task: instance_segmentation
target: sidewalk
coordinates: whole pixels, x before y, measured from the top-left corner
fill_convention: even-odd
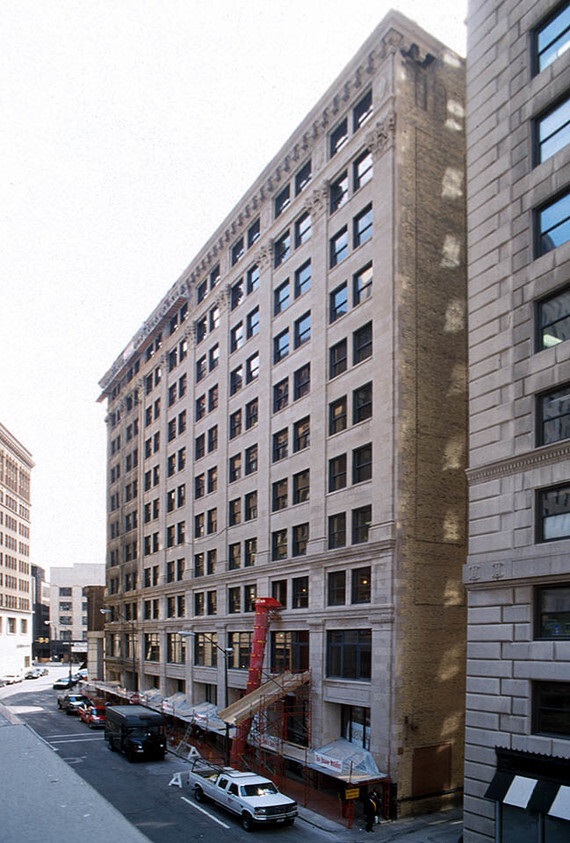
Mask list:
[[[351,830],[344,826],[299,805],[299,816],[302,821],[321,829],[335,834],[335,843],[350,843],[354,841],[375,840],[374,834],[379,842],[394,841],[401,843],[458,843],[462,836],[462,809],[458,808],[447,811],[381,823],[375,826],[372,836],[362,829],[362,822],[356,822]]]
[[[5,843],[55,843],[77,836],[84,843],[99,843],[103,840],[119,840],[123,843],[148,843],[148,838],[140,832],[88,784],[37,735],[0,703],[0,791],[2,795],[2,811],[0,838]]]

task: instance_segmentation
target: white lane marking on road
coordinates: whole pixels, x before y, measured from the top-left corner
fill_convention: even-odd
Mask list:
[[[69,744],[79,742],[86,742],[93,741],[102,740],[102,738],[98,738],[94,736],[82,737],[72,737],[68,736],[67,738],[56,739],[52,738],[48,738],[50,744]]]
[[[230,829],[231,827],[204,809],[197,805],[186,797],[181,797],[182,800],[186,802],[192,807],[203,813],[211,819],[225,828]]]

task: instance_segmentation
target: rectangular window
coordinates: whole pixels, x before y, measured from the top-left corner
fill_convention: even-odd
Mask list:
[[[244,612],[255,612],[255,603],[257,596],[257,586],[254,584],[244,586]]]
[[[290,305],[290,283],[288,278],[274,290],[274,316],[284,311]]]
[[[238,669],[247,670],[249,667],[253,633],[251,632],[229,632],[228,643],[233,652],[228,660],[229,666],[233,669]]]
[[[368,603],[371,601],[371,569],[368,565],[367,567],[357,568],[352,571],[351,604]]]
[[[237,308],[241,301],[244,295],[244,285],[243,278],[241,278],[231,286],[230,302],[230,307],[231,311]]]
[[[247,314],[246,321],[247,335],[247,339],[250,339],[254,336],[258,334],[260,322],[259,321],[259,308],[257,307],[251,311]]]
[[[244,566],[249,567],[254,566],[257,552],[257,538],[253,537],[244,541]]]
[[[285,458],[288,456],[288,430],[286,428],[273,434],[272,461],[275,462]]]
[[[230,352],[232,353],[242,347],[245,342],[245,338],[243,322],[239,321],[230,331]]]
[[[229,504],[229,525],[233,526],[241,523],[241,501],[240,497],[230,501]]]
[[[289,185],[286,185],[277,196],[275,199],[275,219],[287,208],[291,201],[290,196],[290,189]]]
[[[310,311],[295,321],[294,326],[294,338],[295,348],[297,348],[309,341],[311,336],[311,314]]]
[[[356,131],[368,120],[372,113],[373,108],[372,99],[372,91],[371,89],[358,101],[353,110],[353,131]]]
[[[346,599],[346,572],[344,570],[331,572],[328,575],[327,602],[329,606],[334,606],[345,605]]]
[[[372,479],[372,444],[369,443],[365,445],[353,450],[352,457],[352,482],[355,484]]]
[[[329,549],[333,549],[347,546],[346,545],[346,513],[342,512],[328,517],[328,545]]]
[[[160,660],[160,638],[159,633],[145,633],[144,640],[145,660],[159,662]]]
[[[342,454],[329,460],[329,492],[335,491],[346,487],[347,483],[347,461],[346,454]]]
[[[246,381],[248,384],[257,379],[259,375],[260,363],[260,357],[259,352],[257,352],[246,360]]]
[[[229,570],[238,570],[241,566],[241,542],[229,544],[228,551],[228,566]]]
[[[295,298],[299,297],[311,289],[312,276],[311,261],[309,260],[301,266],[295,273]]]
[[[255,426],[258,422],[259,412],[259,400],[260,399],[256,398],[246,404],[245,411],[245,422],[246,430],[248,430]]]
[[[215,615],[217,612],[217,591],[208,591],[206,596],[207,602],[207,615]]]
[[[207,490],[209,494],[217,490],[217,479],[218,477],[217,466],[208,469],[207,476]]]
[[[308,211],[296,220],[294,228],[295,236],[295,246],[296,248],[309,241],[311,237],[311,217]]]
[[[258,445],[254,444],[245,450],[245,476],[249,475],[257,471],[258,465]]]
[[[308,576],[303,576],[292,579],[292,598],[291,609],[308,608],[309,604],[309,580]]]
[[[260,220],[258,217],[249,227],[247,233],[247,245],[249,249],[259,238],[260,236]]]
[[[372,205],[370,205],[366,208],[355,217],[353,221],[353,236],[354,248],[364,244],[372,237],[373,231],[373,216]]]
[[[353,630],[336,630],[327,632],[327,676],[353,680],[371,680],[371,630],[359,629]]]
[[[348,228],[345,226],[331,238],[329,246],[329,260],[331,268],[335,267],[347,257],[349,252],[348,243]]]
[[[244,520],[249,521],[257,518],[258,509],[257,502],[257,491],[253,491],[245,495],[244,504]]]
[[[196,633],[194,641],[194,663],[199,666],[212,667],[217,667],[217,655],[218,651],[217,642],[217,633]]]
[[[536,508],[537,516],[537,542],[562,540],[570,537],[570,486],[566,485],[538,491]]]
[[[277,412],[285,408],[288,404],[288,379],[284,379],[278,383],[273,388],[273,411]]]
[[[241,600],[240,587],[232,587],[228,589],[228,613],[239,613],[241,610]]]
[[[372,355],[372,322],[369,322],[353,333],[353,364],[355,365]]]
[[[560,585],[537,588],[535,594],[535,639],[550,639],[557,640],[570,639],[570,583]]]
[[[348,312],[348,287],[347,282],[346,281],[329,294],[329,322],[332,323]]]
[[[289,336],[289,329],[285,329],[273,339],[273,360],[274,364],[279,362],[289,354],[290,345]]]
[[[242,430],[242,410],[240,409],[230,415],[229,434],[230,439],[234,438],[241,434]]]
[[[234,482],[241,478],[241,454],[237,454],[229,458],[229,482]]]
[[[310,444],[310,417],[308,416],[293,424],[293,452],[297,452],[308,448]]]
[[[271,636],[271,671],[276,674],[286,671],[300,672],[309,669],[309,631],[304,630],[300,631],[273,632]],[[304,740],[296,738],[295,742],[306,746],[306,735]]]
[[[294,400],[298,400],[306,395],[310,394],[311,380],[311,371],[310,362],[294,372]]]
[[[283,608],[287,608],[287,579],[277,580],[271,583],[271,596],[280,603]]]
[[[560,291],[538,302],[536,316],[537,336],[536,347],[537,351],[554,346],[570,338],[570,287],[566,287]]]
[[[344,338],[329,349],[329,379],[333,379],[345,371],[346,371],[348,363],[347,352],[347,340]]]
[[[258,288],[259,284],[260,275],[258,266],[255,264],[247,271],[247,291],[248,295],[254,292]]]
[[[331,133],[329,140],[330,144],[329,149],[330,157],[332,157],[348,142],[348,122],[346,116],[335,128]]]
[[[372,287],[373,273],[372,264],[369,264],[353,276],[353,305],[356,306],[370,297],[372,293]]]
[[[570,237],[570,193],[567,193],[537,211],[536,216],[537,233],[536,252],[537,257],[547,253],[568,241]]]
[[[537,119],[534,123],[536,150],[536,164],[542,163],[552,156],[570,142],[570,100],[569,98]]]
[[[303,503],[309,500],[310,494],[310,473],[309,468],[293,475],[293,504]]]
[[[204,615],[205,611],[205,597],[204,592],[199,592],[194,594],[194,616],[200,616]]]
[[[272,561],[278,561],[287,558],[287,529],[282,529],[272,532]]]
[[[372,417],[372,381],[353,391],[353,424],[356,424]]]
[[[372,179],[373,173],[373,161],[371,152],[367,150],[354,161],[353,168],[353,182],[355,191],[362,187]]]
[[[289,230],[288,230],[275,241],[274,248],[274,266],[278,267],[288,259],[291,253],[291,239]]]
[[[361,507],[352,511],[352,544],[364,543],[368,542],[370,524],[371,522],[371,505],[366,505],[368,506]]]
[[[243,386],[243,365],[240,365],[230,372],[230,395],[236,394]]]
[[[234,244],[231,249],[231,265],[234,266],[243,256],[245,252],[244,241],[243,237],[240,237]]]
[[[533,683],[533,733],[556,736],[566,738],[570,737],[570,683],[564,682],[539,681]]]
[[[292,534],[292,556],[297,557],[306,555],[309,536],[309,523],[304,523],[293,527]]]
[[[534,32],[535,72],[540,72],[546,68],[568,49],[570,45],[570,5],[565,5]]]
[[[330,213],[333,213],[348,202],[348,174],[345,170],[330,186],[329,194],[330,200]]]
[[[287,508],[288,502],[288,481],[286,478],[275,482],[272,485],[272,511],[275,512]]]
[[[346,395],[329,404],[329,435],[333,435],[346,429],[347,427],[347,402]]]
[[[570,384],[550,392],[537,396],[537,445],[547,445],[570,437]]]
[[[311,161],[310,159],[300,168],[295,177],[295,194],[299,195],[303,189],[307,186],[311,179]]]

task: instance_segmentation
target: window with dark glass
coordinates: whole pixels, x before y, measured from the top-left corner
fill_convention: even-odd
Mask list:
[[[240,409],[230,415],[230,419],[229,432],[230,440],[241,434],[242,430],[242,410]]]
[[[241,542],[229,544],[228,551],[228,566],[229,570],[235,570],[241,568]]]
[[[299,525],[294,526],[292,532],[292,556],[296,557],[306,555],[309,536],[309,523],[304,523]]]
[[[219,344],[217,343],[210,348],[208,353],[209,367],[210,372],[214,370],[218,366],[219,362]]]
[[[288,456],[288,429],[286,428],[273,434],[272,460],[275,462],[285,458]]]
[[[566,439],[570,437],[570,384],[537,396],[537,445],[545,445]]]
[[[350,705],[341,705],[341,735],[345,740],[369,750],[370,748],[370,708]]]
[[[352,570],[351,575],[351,602],[354,604],[365,603],[369,603],[371,599],[371,568],[368,566]]]
[[[346,396],[342,396],[342,397],[334,401],[329,404],[329,435],[333,435],[347,429],[347,403]]]
[[[249,521],[257,518],[258,508],[258,500],[257,491],[253,491],[245,495],[244,504],[244,520]]]
[[[570,239],[570,193],[567,193],[537,211],[536,216],[537,235],[536,242],[536,257],[543,255],[565,243]]]
[[[534,681],[532,687],[533,719],[532,733],[537,734],[551,735],[566,738],[570,737],[570,682]]]
[[[348,174],[345,170],[339,177],[332,182],[329,189],[330,203],[330,212],[333,213],[348,202]]]
[[[537,491],[537,502],[536,506],[537,520],[537,541],[541,542],[561,540],[570,538],[570,485],[563,485]]]
[[[259,333],[259,308],[257,307],[248,313],[246,318],[247,332],[247,338],[250,339],[254,336]]]
[[[231,249],[231,265],[234,266],[243,256],[245,252],[244,241],[243,237],[240,237],[233,245]]]
[[[553,586],[537,587],[535,591],[535,639],[541,639],[566,640],[570,639],[570,582]]]
[[[535,72],[540,72],[545,69],[569,48],[570,44],[570,5],[567,4],[552,15],[539,27],[534,31],[534,46]]]
[[[329,379],[335,378],[340,374],[346,371],[348,363],[347,356],[347,340],[344,338],[329,349]]]
[[[310,240],[311,236],[311,217],[309,212],[305,212],[296,220],[294,228],[295,236],[295,246],[296,248]]]
[[[274,244],[274,266],[277,267],[283,263],[290,256],[291,250],[291,239],[289,230],[288,230],[276,240]]]
[[[230,329],[230,351],[232,353],[242,347],[245,341],[245,336],[243,322],[240,321]]]
[[[257,552],[257,537],[253,537],[248,539],[244,543],[244,567],[252,567],[255,563]]]
[[[295,194],[299,195],[303,189],[307,186],[311,179],[311,161],[310,159],[300,168],[295,177]]]
[[[331,292],[329,296],[329,321],[332,323],[348,312],[348,286],[346,281]]]
[[[372,287],[373,273],[372,264],[369,264],[353,276],[353,305],[356,306],[371,296],[372,292]]]
[[[232,311],[239,305],[244,295],[244,287],[243,278],[241,278],[236,282],[234,283],[231,289],[230,306]]]
[[[348,228],[345,226],[331,238],[329,246],[329,257],[330,267],[333,268],[341,262],[347,257],[349,252],[348,241]]]
[[[308,608],[309,604],[309,580],[308,576],[303,576],[301,577],[293,578],[291,583],[292,589],[292,597],[291,608],[295,609],[300,608]]]
[[[328,573],[327,604],[330,606],[334,606],[345,605],[346,599],[346,573],[343,569],[342,571],[336,571]]]
[[[244,586],[244,612],[255,612],[255,603],[257,596],[257,586],[254,584]]]
[[[310,446],[310,417],[308,416],[293,424],[293,451],[297,452]]]
[[[230,372],[230,395],[233,395],[239,391],[243,386],[243,365],[240,365]]]
[[[287,508],[288,502],[288,480],[286,478],[275,482],[272,485],[272,511],[278,511]]]
[[[311,372],[310,363],[307,363],[294,373],[294,400],[298,400],[306,395],[310,394],[311,378]]]
[[[353,236],[354,248],[358,247],[366,242],[372,237],[373,229],[373,216],[372,205],[370,205],[366,208],[355,217],[353,221]]]
[[[300,631],[280,631],[271,633],[271,671],[276,674],[286,671],[300,672],[309,669],[309,631],[304,630]]]
[[[289,329],[287,328],[274,337],[273,344],[273,362],[277,363],[286,357],[289,353],[290,348],[289,333]]]
[[[241,478],[241,454],[237,454],[230,457],[229,462],[229,481],[233,482]]]
[[[208,591],[206,596],[207,600],[207,615],[215,615],[217,612],[217,591]]]
[[[272,560],[275,561],[285,559],[287,556],[287,529],[280,529],[272,533]]]
[[[245,465],[245,476],[249,475],[257,471],[258,465],[258,445],[254,444],[245,450],[245,457],[244,461]]]
[[[355,365],[372,355],[372,322],[369,322],[353,333],[353,364]]]
[[[233,669],[238,669],[247,670],[249,667],[253,633],[251,632],[230,632],[228,638],[228,646],[233,650],[228,659],[228,665]]]
[[[347,459],[346,454],[341,454],[329,460],[329,470],[328,474],[329,478],[328,487],[329,492],[335,491],[346,487],[347,483]]]
[[[311,287],[312,278],[311,261],[309,260],[301,266],[295,273],[295,299],[307,292]]]
[[[368,542],[370,524],[371,522],[371,506],[367,505],[356,509],[352,511],[352,544],[364,543]]]
[[[246,362],[246,381],[248,384],[257,379],[259,375],[260,365],[260,357],[259,352],[257,352],[248,358]]]
[[[203,301],[206,296],[208,289],[208,283],[206,278],[205,280],[201,282],[197,289],[197,302],[199,303]]]
[[[239,613],[241,610],[241,602],[240,587],[230,587],[228,590],[228,613]]]
[[[309,500],[310,494],[310,473],[309,468],[293,475],[293,504],[303,503]]]
[[[208,453],[211,453],[217,449],[218,445],[218,429],[217,425],[215,425],[208,430]]]
[[[333,630],[327,633],[327,676],[356,680],[371,680],[371,631],[363,629],[349,630]]]
[[[273,411],[277,412],[284,408],[288,405],[288,379],[284,379],[278,383],[273,388]]]
[[[229,505],[229,525],[232,526],[239,524],[241,521],[241,498],[230,500]]]
[[[290,283],[288,278],[274,290],[274,316],[285,310],[290,305]]]
[[[372,417],[372,381],[353,391],[353,425]]]
[[[372,443],[367,444],[353,450],[352,459],[352,482],[355,484],[371,479],[372,475]]]
[[[570,339],[570,287],[566,287],[538,302],[536,310],[537,340],[536,345],[537,351],[548,348]]]
[[[362,187],[371,180],[373,173],[373,161],[371,152],[367,149],[353,162],[353,182],[355,191]]]
[[[294,338],[295,348],[297,348],[309,341],[311,336],[311,314],[310,311],[295,321],[294,326]]]
[[[204,592],[198,592],[194,594],[194,615],[200,616],[204,615],[205,611],[205,597]]]
[[[329,147],[330,157],[334,156],[348,141],[348,121],[346,116],[335,128],[331,133],[329,139],[330,145]]]
[[[538,118],[534,122],[536,160],[537,164],[544,162],[570,142],[570,98],[566,100]]]
[[[342,512],[329,516],[328,522],[328,545],[329,549],[344,547],[346,546],[346,513]]]
[[[372,93],[371,89],[358,101],[353,110],[353,131],[357,131],[366,121],[371,115],[373,110]]]
[[[255,398],[246,404],[245,411],[245,423],[246,431],[257,425],[259,416],[259,399]]]
[[[195,459],[197,460],[201,458],[205,455],[205,434],[201,434],[195,438]],[[174,463],[173,466],[174,469]]]
[[[287,579],[282,579],[280,580],[276,580],[271,583],[271,596],[280,603],[283,608],[287,608]]]
[[[220,268],[217,264],[210,273],[210,289],[213,289],[219,282],[221,277],[220,272]]]
[[[288,184],[287,186],[283,188],[277,196],[275,200],[275,219],[287,208],[290,203],[290,188]]]
[[[249,249],[260,237],[260,222],[259,218],[251,224],[248,229],[247,236],[247,244]]]
[[[259,267],[255,264],[248,270],[247,275],[247,293],[250,294],[258,288],[259,284],[260,276]]]

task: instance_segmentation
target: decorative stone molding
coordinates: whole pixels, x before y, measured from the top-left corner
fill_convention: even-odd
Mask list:
[[[492,463],[476,469],[467,469],[467,477],[470,485],[496,478],[509,476],[522,472],[558,463],[565,459],[570,459],[570,443],[548,446],[526,454]]]
[[[271,239],[260,247],[254,256],[254,260],[261,269],[265,269],[269,266],[273,252],[273,247],[274,241]]]
[[[307,199],[306,204],[306,208],[310,213],[312,218],[319,218],[327,209],[329,186],[328,180],[324,180],[322,184],[315,188],[312,193]]]
[[[372,130],[365,136],[366,143],[372,154],[373,160],[377,160],[385,151],[393,145],[395,137],[396,121],[396,114],[394,110],[390,110],[382,119],[378,120]]]

